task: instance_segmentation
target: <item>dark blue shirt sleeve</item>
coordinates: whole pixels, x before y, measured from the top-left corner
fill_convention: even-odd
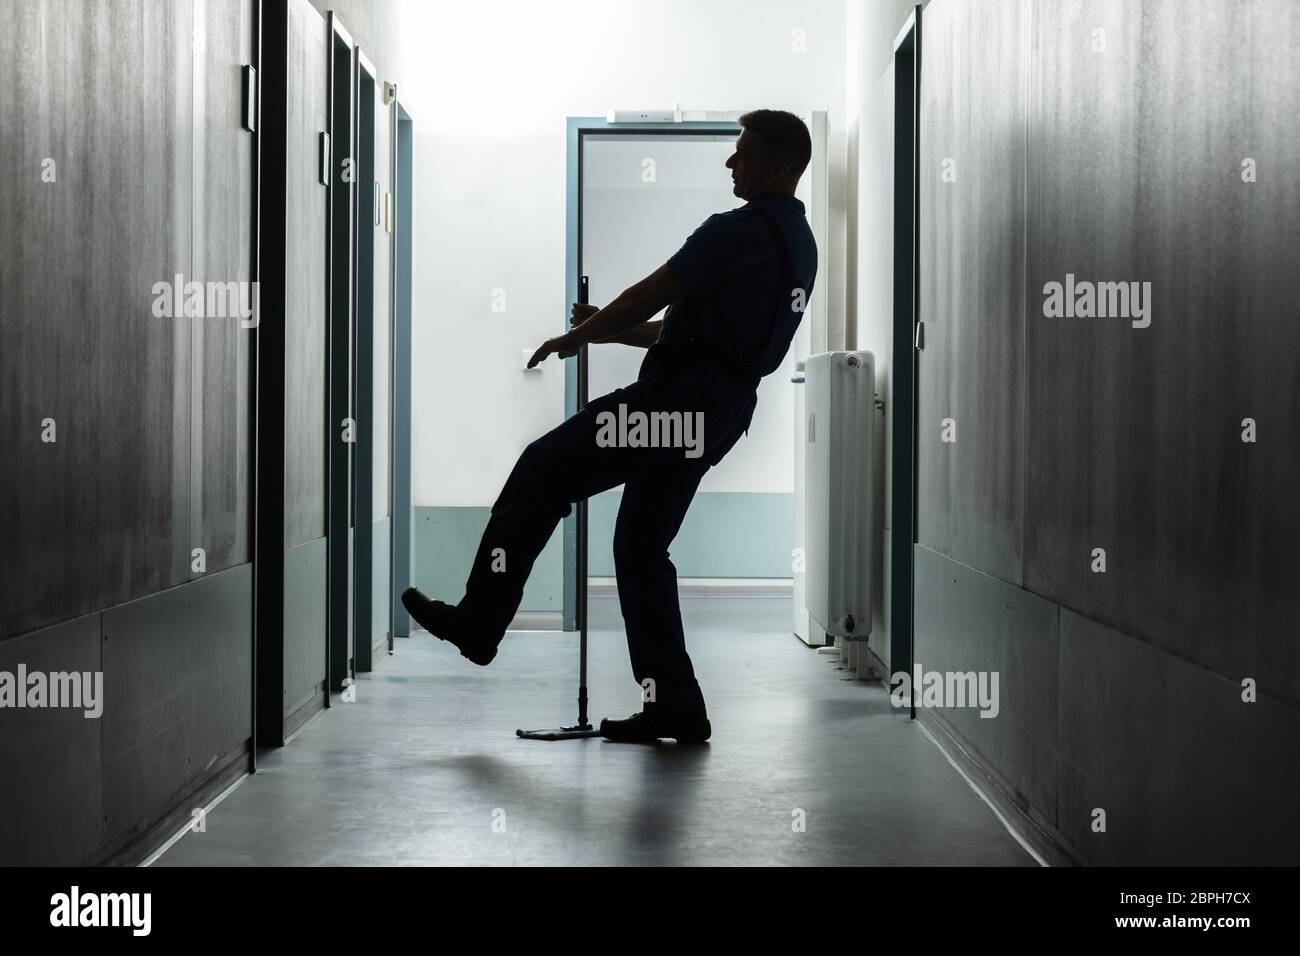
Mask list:
[[[711,215],[693,232],[680,249],[667,260],[667,267],[686,295],[695,298],[706,296],[724,285],[741,271],[776,255],[770,236],[762,222],[753,216],[731,212]]]

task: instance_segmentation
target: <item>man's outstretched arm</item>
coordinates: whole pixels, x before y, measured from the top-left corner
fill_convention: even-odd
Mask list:
[[[662,324],[662,320],[648,320],[616,335],[599,340],[599,342],[621,344],[643,348],[647,348],[657,340]],[[582,324],[599,310],[595,306],[580,304],[573,304],[570,324],[575,327]],[[561,357],[568,357],[576,352],[561,353]]]
[[[627,344],[641,344],[641,339],[647,332],[623,338],[625,334],[642,325],[681,296],[682,291],[675,278],[665,265],[625,290],[604,308],[599,309],[583,322],[563,335],[547,340],[535,353],[527,366],[531,368],[553,353],[563,354],[576,352],[583,344],[602,341],[623,341]]]
[[[636,347],[649,348],[658,338],[662,325],[662,320],[649,320],[628,330],[613,338],[605,340]]]

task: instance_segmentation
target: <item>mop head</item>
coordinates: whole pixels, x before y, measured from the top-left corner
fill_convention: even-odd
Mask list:
[[[516,736],[523,739],[544,740],[558,740],[597,737],[601,736],[600,731],[593,728],[582,729],[577,726],[573,727],[537,730],[528,730],[516,729]]]

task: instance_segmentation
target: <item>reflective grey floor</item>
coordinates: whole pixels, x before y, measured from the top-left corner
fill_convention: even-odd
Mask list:
[[[283,749],[263,755],[260,768],[207,816],[205,833],[188,833],[154,865],[532,864],[537,865],[1034,865],[1032,861],[916,725],[892,712],[883,686],[850,681],[835,657],[808,649],[789,634],[789,598],[683,596],[688,642],[710,709],[714,738],[704,746],[614,744],[597,739],[546,742],[518,740],[514,729],[571,724],[576,716],[577,637],[553,633],[511,633],[491,666],[479,669],[425,634],[397,642],[396,654],[359,680],[356,703],[336,703]],[[592,716],[624,716],[639,708],[640,692],[629,673],[616,599],[593,595],[590,667]]]

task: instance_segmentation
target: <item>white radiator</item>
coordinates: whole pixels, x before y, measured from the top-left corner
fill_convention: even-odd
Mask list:
[[[806,360],[804,529],[806,556],[805,601],[811,617],[827,634],[852,640],[866,640],[872,628],[872,519],[871,496],[875,382],[873,354],[865,351],[834,351],[811,356]]]

